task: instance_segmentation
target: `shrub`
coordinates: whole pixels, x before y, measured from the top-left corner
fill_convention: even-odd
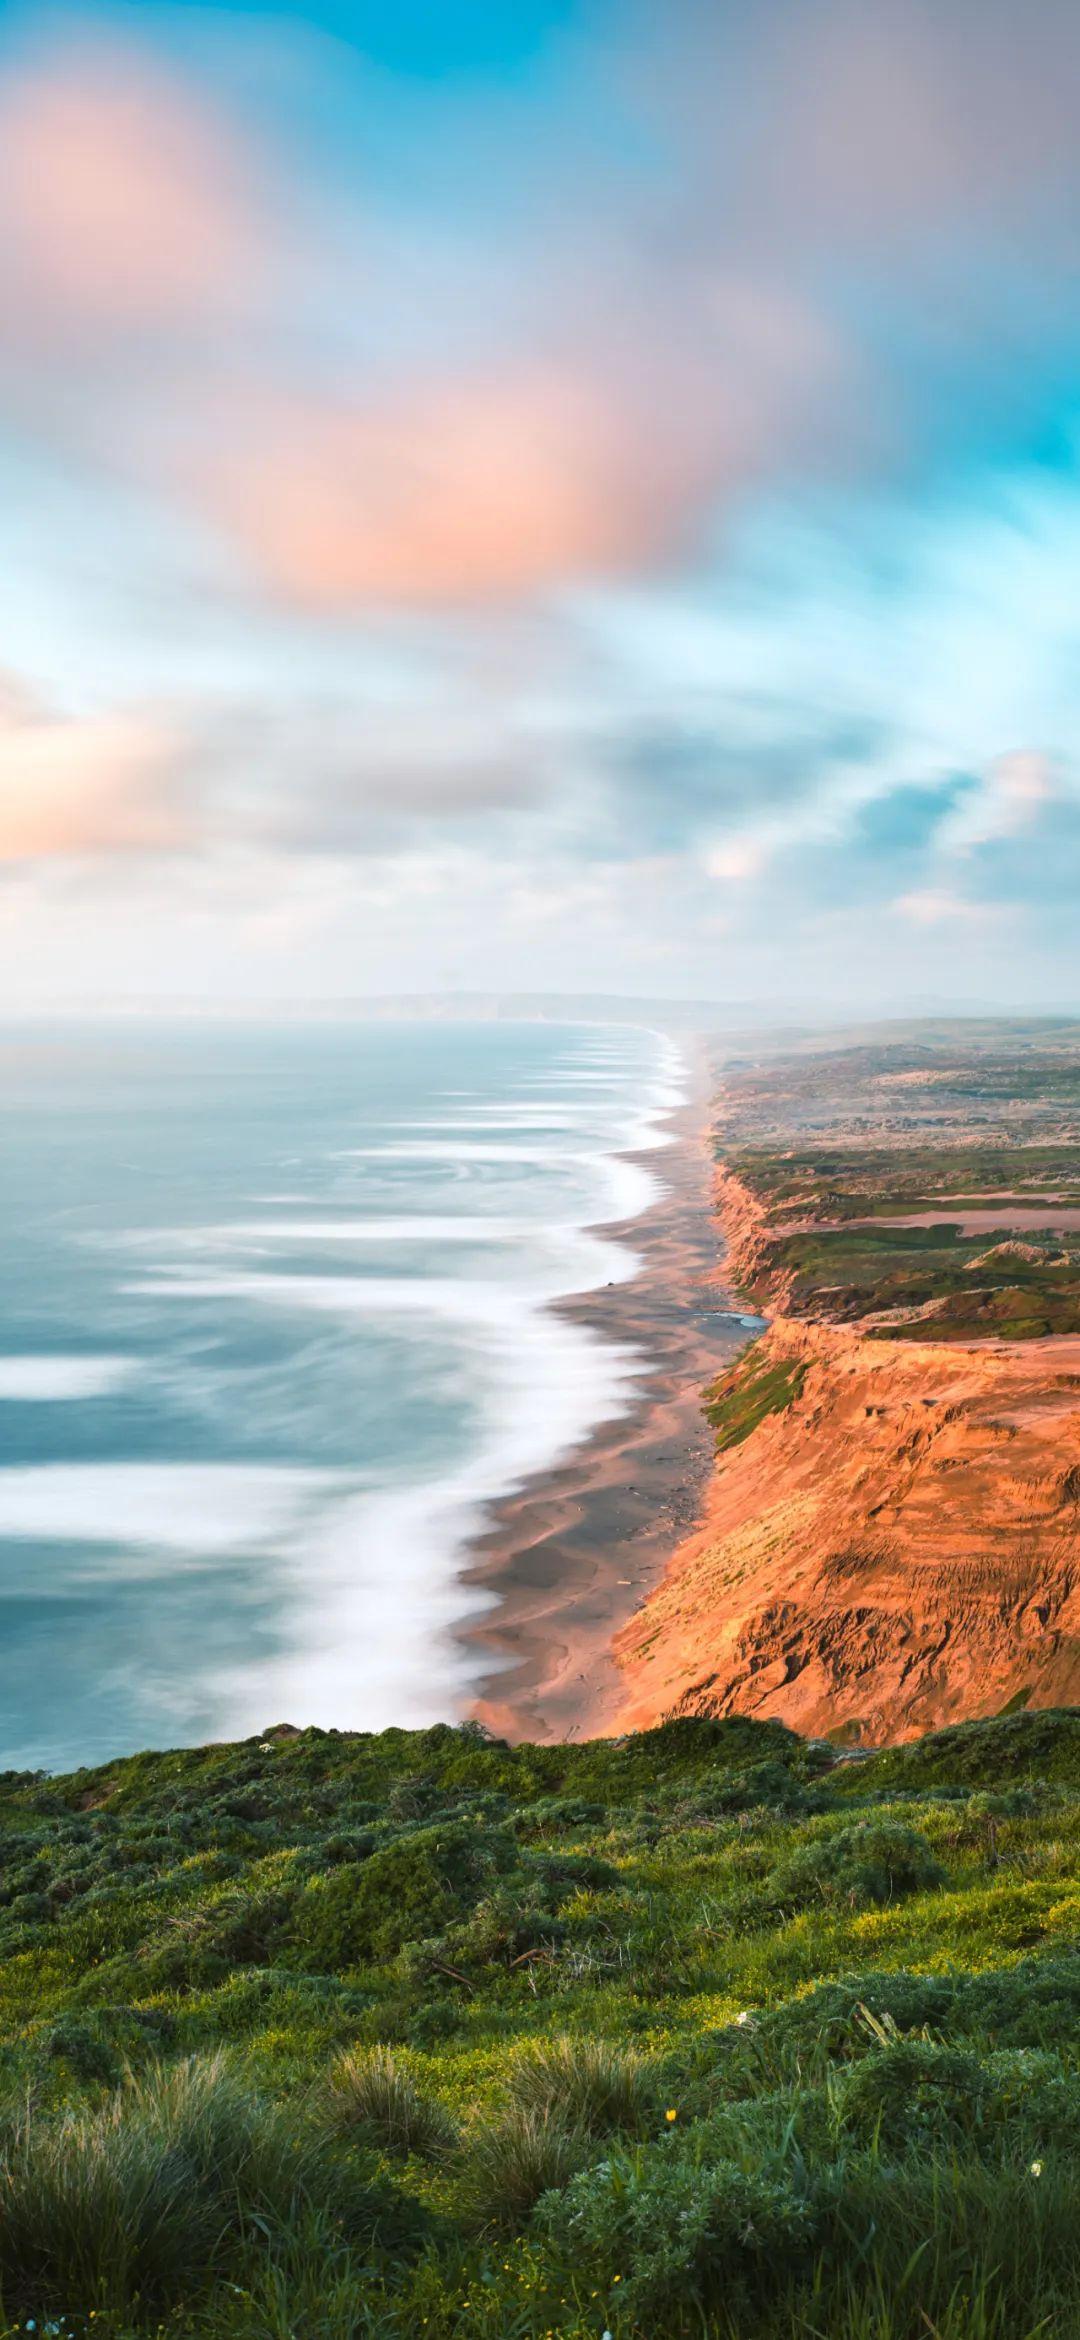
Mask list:
[[[938,1889],[947,1882],[947,1875],[926,1838],[915,1829],[891,1820],[869,1821],[856,1824],[803,1845],[767,1881],[764,1901],[770,1908],[795,1912],[821,1902],[861,1907],[897,1901],[920,1892]]]
[[[285,1894],[232,1892],[172,1920],[142,1960],[142,1989],[182,1989],[203,1986],[225,1978],[239,1965],[257,1965],[269,1962],[288,1922],[291,1902]]]
[[[901,2150],[914,2143],[948,2142],[950,2132],[966,2131],[978,2122],[989,2088],[985,2063],[969,2051],[923,2038],[900,2038],[872,2052],[852,2066],[842,2085],[839,2101],[843,2123],[860,2141],[876,2143],[890,2150]]]
[[[704,2310],[721,2298],[729,2308],[751,2281],[767,2287],[801,2258],[813,2237],[816,2222],[807,2201],[787,2178],[745,2172],[731,2160],[701,2161],[691,2130],[685,2148],[668,2139],[655,2146],[618,2153],[573,2178],[560,2196],[549,2197],[539,2206],[538,2225],[569,2268],[607,2290],[618,2278],[621,2307],[653,2333],[672,2325],[681,2331],[685,2313]]]
[[[79,2082],[118,2085],[125,2069],[137,2061],[156,2056],[173,2041],[176,2020],[164,2009],[106,2005],[84,2015],[65,2014],[42,2028],[36,2043],[45,2058],[62,2059]]]
[[[1020,2159],[1053,2147],[1075,2153],[1080,2142],[1080,2081],[1044,2051],[1011,2051],[988,2055],[922,2038],[893,2040],[850,2069],[837,2094],[843,2126],[861,2141],[895,2152],[955,2149],[960,2139],[982,2152],[1005,2145]]]
[[[811,1810],[815,1801],[813,1794],[806,1790],[789,1765],[774,1759],[760,1762],[718,1777],[697,1790],[688,1809],[688,1818],[721,1818],[763,1808],[789,1812]]]
[[[467,1919],[432,1938],[410,1943],[403,1954],[402,1964],[406,1977],[423,1978],[442,1974],[453,1980],[495,1966],[509,1967],[528,1960],[531,1953],[548,1953],[565,1937],[565,1925],[552,1913],[550,1893],[535,1879],[522,1888],[512,1881],[499,1884],[477,1904]]]
[[[516,1847],[511,1834],[459,1821],[415,1830],[382,1846],[360,1864],[347,1863],[309,1881],[294,1918],[293,1938],[307,1965],[331,1971],[393,1959],[407,1944],[436,1935],[469,1911],[483,1895],[488,1880],[516,1859]]]
[[[327,2116],[331,2127],[341,2133],[356,2133],[391,2153],[434,2156],[447,2150],[458,2134],[449,2115],[437,2100],[419,2091],[412,2078],[386,2046],[378,2046],[345,2054],[334,2064],[327,2087]]]
[[[526,2044],[516,2055],[509,2071],[509,2097],[515,2106],[546,2119],[555,2118],[596,2138],[620,2133],[639,2137],[653,2124],[658,2108],[657,2087],[651,2068],[640,2053],[589,2035]]]

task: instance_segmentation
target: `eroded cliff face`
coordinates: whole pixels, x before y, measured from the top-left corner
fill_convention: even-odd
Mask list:
[[[806,1733],[843,1732],[865,1744],[900,1739],[967,1717],[997,1713],[1014,1698],[1035,1705],[1080,1703],[1080,1336],[959,1347],[906,1340],[880,1342],[839,1327],[780,1319],[763,1338],[776,1361],[796,1357],[807,1367],[798,1399],[719,1461],[704,1525],[677,1552],[663,1580],[614,1645],[628,1693],[619,1727],[640,1728],[674,1711],[773,1716]],[[724,1215],[743,1275],[756,1238],[755,1209],[728,1188]]]

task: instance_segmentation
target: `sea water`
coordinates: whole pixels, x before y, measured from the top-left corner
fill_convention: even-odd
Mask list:
[[[368,1024],[284,1028],[52,1028],[0,1036],[0,1766],[66,1767],[149,1746],[245,1735],[281,1721],[367,1729],[460,1717],[485,1666],[467,1631],[488,1598],[462,1580],[470,1549],[497,1503],[628,1406],[646,1358],[552,1310],[558,1298],[626,1279],[639,1265],[632,1243],[595,1230],[639,1215],[659,1191],[650,1169],[622,1157],[665,1143],[665,1117],[680,1098],[680,1053],[663,1035],[631,1026]]]

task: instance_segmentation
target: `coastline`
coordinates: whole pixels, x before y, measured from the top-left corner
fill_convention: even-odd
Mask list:
[[[590,1230],[628,1243],[642,1263],[628,1282],[560,1300],[552,1312],[637,1351],[645,1361],[627,1411],[596,1428],[569,1457],[496,1504],[491,1524],[475,1546],[462,1580],[490,1595],[492,1606],[461,1629],[461,1639],[488,1652],[492,1664],[480,1681],[469,1712],[502,1738],[546,1741],[601,1735],[612,1728],[627,1696],[623,1677],[612,1653],[612,1643],[663,1575],[673,1553],[692,1532],[704,1511],[714,1446],[701,1409],[701,1392],[746,1342],[724,1278],[724,1249],[717,1222],[708,1121],[712,1085],[705,1044],[687,1047],[688,1097],[665,1118],[671,1140],[659,1161],[654,1151],[618,1157],[651,1170],[664,1190],[639,1216]]]

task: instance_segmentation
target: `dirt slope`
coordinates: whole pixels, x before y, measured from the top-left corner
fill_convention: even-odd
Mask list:
[[[910,1736],[963,1717],[994,1714],[1016,1697],[1035,1705],[1080,1703],[1080,1335],[1009,1345],[940,1346],[911,1340],[879,1342],[840,1327],[780,1319],[763,1338],[776,1357],[796,1355],[808,1365],[800,1397],[786,1412],[771,1417],[717,1464],[706,1522],[677,1552],[664,1578],[614,1644],[627,1686],[620,1728],[644,1727],[672,1710],[776,1716],[803,1732],[846,1731],[868,1744]],[[725,1214],[737,1253],[754,1248],[754,1212],[728,1190]]]

